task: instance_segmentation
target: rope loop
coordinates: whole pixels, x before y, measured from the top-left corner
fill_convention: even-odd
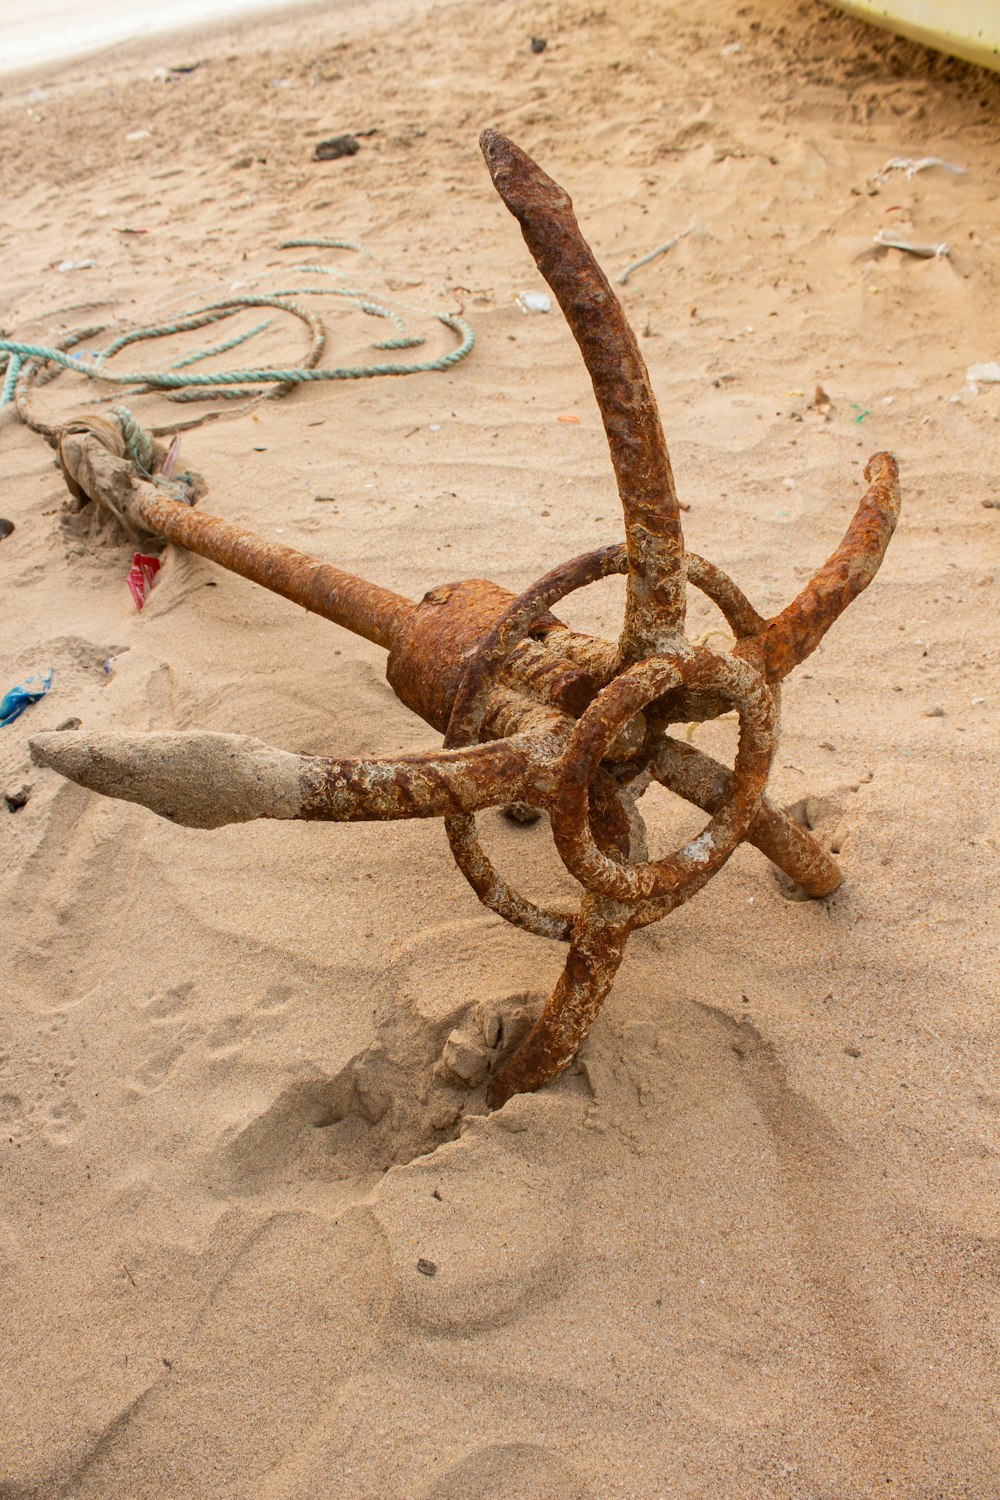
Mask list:
[[[68,369],[88,379],[123,388],[130,394],[163,393],[168,400],[185,403],[220,399],[248,403],[284,396],[298,386],[308,383],[444,372],[468,356],[474,345],[474,332],[458,314],[435,312],[431,315],[457,337],[457,346],[434,358],[404,363],[382,362],[352,366],[319,367],[328,336],[318,315],[298,304],[297,297],[324,295],[347,299],[364,314],[388,321],[398,336],[374,344],[378,351],[399,351],[418,347],[426,340],[409,335],[400,313],[369,293],[354,287],[302,287],[265,295],[239,295],[180,314],[178,318],[125,331],[88,359],[73,351],[77,344],[107,331],[103,328],[80,330],[52,346],[0,338],[0,409],[13,401],[22,420],[54,443],[57,431],[31,416],[28,403],[31,387],[49,382]],[[132,344],[196,330],[232,317],[249,308],[272,308],[301,320],[310,335],[310,345],[301,363],[282,367],[263,366],[207,372],[192,372],[191,366],[248,342],[271,326],[273,318],[179,360],[166,370],[119,372],[108,367],[113,356]],[[329,239],[303,239],[284,241],[279,248],[310,246],[349,249],[371,259],[369,253],[353,241]],[[149,473],[152,450],[147,446],[135,449],[134,459],[139,467]],[[299,270],[339,275],[332,267],[302,265]],[[138,430],[130,429],[125,441],[139,442]]]

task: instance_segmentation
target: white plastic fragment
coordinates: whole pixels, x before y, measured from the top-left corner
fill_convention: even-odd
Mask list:
[[[74,260],[70,259],[62,261],[57,264],[56,269],[59,273],[63,273],[96,267],[98,263],[95,259]]]
[[[966,380],[971,383],[1000,383],[1000,363],[995,361],[973,363],[968,369],[966,375]]]
[[[925,170],[937,167],[956,175],[964,175],[966,171],[965,167],[934,156],[927,156],[919,158],[894,157],[888,160],[875,176],[875,183],[883,184],[894,171],[903,171],[909,181],[917,174]]]
[[[880,229],[874,237],[874,244],[884,248],[892,248],[909,253],[920,258],[931,259],[945,257],[950,254],[950,246],[946,243],[933,244],[908,240],[885,229]]]
[[[152,132],[148,129],[139,129],[127,133],[126,137],[126,141],[131,142],[136,142],[151,138]]]
[[[547,294],[536,292],[522,292],[515,298],[523,313],[548,313],[551,309],[551,299]]]

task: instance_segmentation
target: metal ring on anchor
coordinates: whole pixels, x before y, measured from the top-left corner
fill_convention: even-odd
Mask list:
[[[626,670],[601,691],[576,724],[559,766],[557,786],[549,807],[553,835],[560,855],[570,872],[587,889],[621,901],[641,902],[671,897],[689,885],[701,884],[723,864],[746,833],[757,811],[767,779],[774,748],[775,709],[765,681],[746,663],[699,648],[688,648],[682,651],[650,657]],[[657,860],[634,864],[616,863],[595,844],[590,824],[589,789],[611,742],[629,720],[653,700],[683,684],[688,690],[717,692],[730,701],[740,718],[740,739],[732,778],[720,809],[699,836],[674,853]]]
[[[618,544],[561,563],[514,600],[471,658],[455,701],[444,742],[446,748],[457,748],[477,741],[488,694],[499,679],[511,651],[528,636],[539,618],[554,604],[583,586],[628,569],[625,547]],[[512,924],[543,937],[569,941],[576,915],[540,907],[510,887],[493,865],[480,843],[473,815],[453,815],[443,820],[455,862],[481,901]]]

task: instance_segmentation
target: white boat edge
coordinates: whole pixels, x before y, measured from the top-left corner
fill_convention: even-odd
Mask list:
[[[929,47],[1000,73],[1000,5],[994,0],[895,0],[892,4],[871,0],[825,0],[831,6],[882,28],[887,29]]]

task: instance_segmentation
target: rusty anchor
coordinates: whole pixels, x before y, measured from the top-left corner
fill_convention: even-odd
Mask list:
[[[625,519],[625,540],[561,563],[517,597],[483,579],[435,587],[418,604],[292,549],[276,545],[184,504],[155,475],[167,456],[156,444],[151,477],[129,462],[112,424],[73,423],[60,434],[60,458],[72,492],[108,508],[137,535],[155,535],[195,552],[388,649],[387,679],[401,700],[445,737],[442,750],[395,758],[338,760],[290,754],[242,736],[196,732],[129,735],[68,731],[40,734],[31,742],[34,760],[104,794],[135,801],[178,823],[207,828],[261,817],[350,821],[442,817],[456,863],[481,901],[513,925],[569,944],[565,966],[537,1022],[488,1084],[490,1107],[548,1083],[573,1060],[609,992],[630,935],[690,899],[716,874],[742,840],[757,847],[810,897],[825,897],[841,883],[837,864],[806,830],[765,795],[777,725],[777,684],[817,646],[835,619],[874,578],[900,510],[897,463],[888,452],[873,455],[864,472],[869,485],[839,546],[787,609],[765,620],[725,572],[685,549],[668,451],[644,361],[615,294],[579,230],[569,196],[513,143],[489,130],[480,143],[497,192],[519,222],[530,253],[558,300],[589,371],[605,428]],[[491,863],[477,836],[476,812],[516,802],[547,811],[558,853],[584,892],[577,912],[546,910],[520,894]],[[650,859],[637,800],[652,779],[710,815],[704,831],[673,853]],[[550,611],[572,592],[615,573],[626,577],[624,622],[617,645],[570,630]],[[734,710],[739,718],[739,743],[732,772],[668,729]],[[713,651],[684,637],[687,587],[699,589],[721,611],[735,639],[731,651]]]

